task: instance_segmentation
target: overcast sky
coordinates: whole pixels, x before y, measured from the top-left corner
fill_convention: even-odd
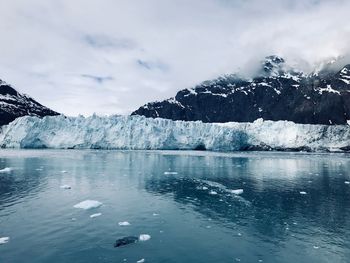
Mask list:
[[[12,84],[17,90],[28,94],[43,104],[59,112],[69,115],[90,115],[95,112],[99,114],[127,114],[145,103],[174,96],[178,90],[189,87],[204,80],[212,78],[224,73],[232,73],[238,71],[249,71],[251,65],[255,64],[266,55],[275,54],[281,55],[288,61],[301,67],[310,66],[332,57],[348,54],[350,47],[350,24],[349,19],[350,1],[332,0],[167,0],[0,0],[0,79]]]

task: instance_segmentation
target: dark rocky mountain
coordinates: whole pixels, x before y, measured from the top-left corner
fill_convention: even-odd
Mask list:
[[[311,124],[346,124],[350,117],[350,64],[335,70],[330,63],[321,70],[309,74],[305,74],[290,67],[286,64],[283,58],[276,56],[268,56],[262,63],[259,73],[253,78],[247,79],[234,74],[223,76],[213,80],[205,81],[193,88],[181,90],[172,98],[159,102],[148,103],[131,114],[136,115],[143,115],[147,117],[157,117],[170,119],[191,121],[200,120],[204,122],[251,122],[259,118],[267,120],[288,120],[296,123]]]
[[[27,115],[31,115],[41,117],[48,115],[58,115],[58,112],[53,111],[37,102],[33,99],[25,94],[21,94],[9,85],[4,82],[5,81],[0,80],[0,125],[5,125],[11,122],[17,118],[23,116]]]

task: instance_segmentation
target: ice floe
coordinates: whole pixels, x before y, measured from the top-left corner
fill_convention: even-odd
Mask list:
[[[71,186],[69,185],[61,185],[60,188],[63,189],[71,189]]]
[[[169,172],[164,172],[164,175],[176,175],[179,173],[175,172],[173,172],[167,171]]]
[[[121,226],[128,226],[131,224],[129,222],[125,221],[121,222],[119,222],[118,225]]]
[[[74,204],[74,208],[78,208],[86,210],[99,207],[103,204],[102,203],[98,201],[94,200],[87,200],[83,201],[75,205]]]
[[[0,237],[0,245],[8,243],[10,239],[9,237]]]
[[[7,168],[0,169],[0,173],[9,173],[14,169],[10,167],[5,167]]]
[[[146,234],[142,234],[139,236],[139,240],[142,241],[147,241],[152,237],[150,235]]]
[[[301,196],[302,195],[306,195],[308,193],[304,191],[300,191]]]
[[[141,263],[145,262],[145,259],[144,258],[139,260],[138,259],[137,263]]]
[[[236,195],[239,195],[243,193],[243,189],[234,189],[236,190],[231,190],[230,192]]]
[[[90,215],[90,218],[94,218],[102,215],[102,213],[97,213]]]

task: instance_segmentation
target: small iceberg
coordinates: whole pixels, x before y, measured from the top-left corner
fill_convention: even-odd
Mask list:
[[[14,169],[10,167],[5,167],[7,168],[0,169],[0,173],[9,173]]]
[[[216,195],[219,194],[215,191],[212,190],[208,193],[212,195]]]
[[[350,181],[346,181],[343,183],[347,184],[350,184]]]
[[[239,195],[243,193],[243,189],[236,189],[234,190],[229,191],[233,194],[238,195]]]
[[[175,172],[167,171],[169,172],[164,172],[164,175],[176,175],[179,173]]]
[[[304,191],[300,191],[301,196],[302,195],[306,195],[307,193]]]
[[[67,173],[67,171],[63,170],[62,169],[61,173]]]
[[[125,221],[121,222],[119,222],[118,225],[121,226],[128,226],[131,224],[129,222]]]
[[[145,262],[145,259],[143,258],[139,260],[138,259],[137,263],[141,263]]]
[[[86,200],[84,201],[83,201],[75,205],[74,204],[74,208],[78,208],[86,210],[94,208],[97,208],[101,206],[102,204],[101,202],[94,200]]]
[[[90,215],[90,218],[94,218],[102,215],[102,213],[97,213]]]
[[[63,185],[59,187],[62,189],[71,189],[71,186],[67,185]]]
[[[0,245],[8,243],[10,239],[9,237],[1,237],[0,240]]]
[[[142,234],[139,236],[139,240],[142,241],[147,241],[152,237],[150,235],[146,234]]]

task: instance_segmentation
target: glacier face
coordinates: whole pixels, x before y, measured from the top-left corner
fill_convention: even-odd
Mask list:
[[[120,116],[100,117],[95,115],[90,117],[68,117],[60,115],[41,118],[30,116],[20,117],[8,125],[1,127],[0,138],[0,144],[2,148],[54,148],[97,149],[160,149],[164,150],[175,149],[185,150],[202,149],[217,151],[262,150],[302,150],[319,151],[350,150],[350,125],[307,125],[284,121],[268,121],[258,120],[252,123],[211,123],[176,121],[158,118],[154,119],[141,116]]]

